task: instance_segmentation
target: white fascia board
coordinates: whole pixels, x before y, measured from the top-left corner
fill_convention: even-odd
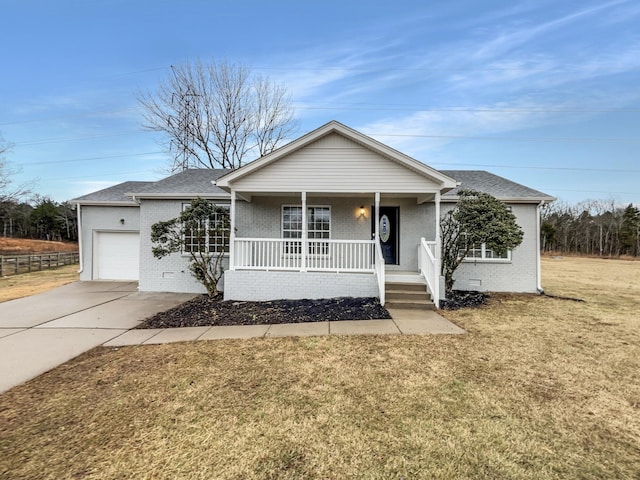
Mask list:
[[[221,199],[228,200],[230,197],[230,195],[226,193],[219,193],[213,194],[198,192],[193,192],[191,193],[187,192],[181,193],[147,193],[137,194],[131,193],[125,195],[134,197],[138,199],[174,199],[195,198],[199,197],[209,199]]]
[[[538,204],[542,201],[547,202],[551,202],[556,200],[556,197],[547,196],[542,197],[495,197],[499,200],[506,203]],[[457,203],[460,197],[458,195],[454,197],[442,197],[440,202],[447,203]]]
[[[79,200],[73,200],[68,203],[77,205],[88,206],[131,206],[138,207],[139,205],[134,201],[101,201]]]

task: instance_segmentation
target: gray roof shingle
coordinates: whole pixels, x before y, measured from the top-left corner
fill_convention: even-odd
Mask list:
[[[133,189],[128,192],[130,193],[139,194],[140,197],[151,196],[190,194],[199,194],[203,196],[214,195],[228,196],[227,192],[212,184],[213,181],[231,170],[225,169],[188,169],[165,178],[137,190]]]
[[[555,198],[547,194],[530,188],[486,171],[478,170],[438,170],[442,173],[452,178],[461,183],[460,186],[448,192],[442,196],[443,200],[456,198],[460,189],[467,189],[487,193],[501,200],[546,201],[553,201]]]
[[[127,181],[122,183],[73,199],[72,202],[83,203],[102,202],[106,203],[113,202],[130,202],[133,200],[124,194],[134,191],[141,190],[155,182],[141,181]]]

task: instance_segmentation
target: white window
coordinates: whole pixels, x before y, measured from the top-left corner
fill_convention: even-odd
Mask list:
[[[329,239],[331,236],[331,211],[329,206],[307,206],[307,231],[309,240],[322,239]],[[300,239],[302,236],[302,206],[288,206],[286,205],[282,207],[282,238],[287,239]],[[311,242],[309,245],[309,253],[314,254],[326,254],[328,250],[328,243]],[[288,253],[300,253],[299,247],[285,244]]]
[[[484,243],[480,245],[474,245],[467,255],[466,259],[471,260],[492,260],[511,261],[511,251],[509,250],[500,255],[493,250],[489,248],[488,249]]]
[[[198,227],[185,232],[184,239],[184,252],[189,253],[193,252],[224,253],[229,253],[230,224],[229,217],[229,205],[217,205],[223,211],[215,212],[203,225],[199,223]],[[183,204],[183,210],[191,204]]]
[[[511,261],[511,250],[508,250],[502,254],[498,254],[498,253],[491,249],[486,247],[486,244],[482,243],[481,245],[474,245],[465,258],[467,260],[472,260],[476,261],[480,260],[495,261],[499,261],[506,262]],[[510,211],[512,211],[512,206],[508,205],[505,207]]]

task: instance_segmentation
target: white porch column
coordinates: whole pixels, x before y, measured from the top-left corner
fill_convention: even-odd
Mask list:
[[[379,223],[380,217],[379,213],[380,207],[380,192],[376,192],[375,195],[375,224],[374,222],[375,228],[375,240],[378,241],[379,235]]]
[[[301,271],[305,272],[307,268],[308,242],[308,236],[307,213],[307,201],[306,192],[301,192],[302,218],[302,240],[301,263]]]
[[[440,192],[436,192],[434,197],[435,207],[435,219],[436,223],[435,240],[436,244],[435,249],[435,256],[438,269],[438,275],[440,275],[439,266],[441,254],[441,233],[440,228],[441,204],[441,196]]]
[[[230,196],[231,194],[230,213],[230,224],[229,257],[229,270],[235,270],[235,259],[234,255],[235,247],[235,238],[236,236],[235,231],[236,193],[234,189],[231,189]]]
[[[434,292],[432,292],[434,296],[434,301],[438,309],[439,307],[440,299],[444,296],[444,292],[440,292],[441,261],[441,231],[440,227],[441,205],[441,192],[436,192],[434,197],[436,222],[435,247],[434,256],[435,258],[434,271]]]

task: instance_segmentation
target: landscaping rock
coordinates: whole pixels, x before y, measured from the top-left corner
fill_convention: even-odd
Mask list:
[[[135,328],[161,328],[228,325],[260,325],[347,320],[386,319],[391,318],[387,310],[381,306],[377,298],[359,298],[345,297],[329,299],[282,300],[257,302],[222,301],[219,297],[215,298],[203,295],[167,311],[159,313],[147,319]]]
[[[446,300],[441,300],[440,307],[445,310],[457,310],[461,308],[476,307],[486,304],[489,297],[487,293],[471,291],[454,290],[448,297]]]

